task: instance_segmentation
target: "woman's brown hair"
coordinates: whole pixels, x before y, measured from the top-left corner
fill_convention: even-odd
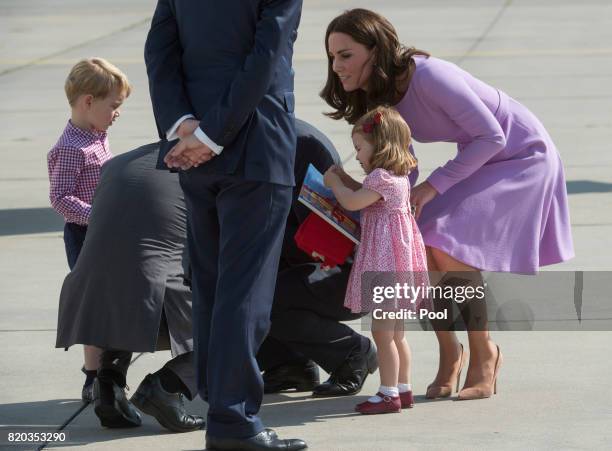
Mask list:
[[[328,58],[328,75],[326,85],[319,95],[336,111],[324,114],[334,119],[345,119],[352,124],[370,109],[380,105],[395,105],[402,93],[398,88],[398,80],[407,74],[409,78],[414,70],[415,64],[411,57],[415,55],[423,55],[428,57],[429,53],[411,47],[407,48],[402,45],[392,24],[384,17],[374,12],[364,9],[352,9],[345,12],[334,19],[328,26],[325,37],[325,47]],[[344,91],[339,79],[333,70],[333,59],[329,52],[329,37],[331,33],[342,33],[348,35],[358,43],[363,45],[369,49],[375,49],[375,58],[367,92],[360,89],[350,92]]]
[[[409,127],[399,113],[393,107],[377,107],[358,119],[353,127],[352,134],[360,134],[374,147],[370,164],[372,169],[381,168],[391,172],[398,176],[408,175],[417,165],[417,159],[408,151],[411,143],[411,133]]]

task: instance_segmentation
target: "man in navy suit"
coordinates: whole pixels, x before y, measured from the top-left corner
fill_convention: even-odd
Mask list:
[[[267,333],[286,218],[291,204],[296,136],[293,111],[294,107],[292,57],[302,5],[302,0],[159,0],[145,47],[145,58],[155,119],[161,137],[169,141],[179,138],[166,155],[165,162],[170,168],[181,168],[180,181],[185,194],[190,225],[189,248],[192,261],[193,315],[194,336],[200,395],[209,403],[206,448],[242,450],[298,450],[307,447],[302,440],[280,440],[274,431],[265,429],[257,415],[263,396],[263,382],[255,356]]]

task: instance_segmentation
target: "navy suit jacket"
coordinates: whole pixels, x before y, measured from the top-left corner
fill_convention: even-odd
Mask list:
[[[299,227],[312,211],[298,200],[299,193],[307,172],[308,167],[311,163],[319,172],[324,173],[334,164],[341,165],[341,159],[333,143],[320,131],[312,125],[296,118],[297,142],[294,174],[297,184],[293,190],[292,207],[287,218],[279,270],[283,270],[304,263],[313,263],[313,259],[297,247],[294,237]]]
[[[302,0],[158,0],[145,47],[145,59],[155,120],[161,138],[165,140],[165,134],[180,117],[190,113],[200,121],[200,127],[213,142],[225,148],[219,156],[193,170],[203,173],[220,174],[239,174],[248,180],[268,182],[289,186],[294,186],[293,166],[295,157],[296,137],[293,113],[294,107],[292,56],[301,12]]]

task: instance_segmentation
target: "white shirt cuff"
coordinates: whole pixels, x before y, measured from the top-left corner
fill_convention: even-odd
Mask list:
[[[222,151],[224,146],[220,146],[215,143],[214,143],[199,127],[195,129],[194,134],[202,143],[206,145],[217,155],[219,155]]]
[[[184,120],[194,118],[193,114],[189,114],[182,116],[166,133],[166,138],[169,142],[173,140],[178,139],[177,131],[180,125]]]

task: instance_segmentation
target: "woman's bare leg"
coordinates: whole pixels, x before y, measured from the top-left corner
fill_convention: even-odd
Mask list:
[[[489,386],[493,378],[497,356],[497,347],[490,339],[490,335],[488,330],[476,330],[468,331],[468,338],[470,350],[470,357],[468,370],[464,386],[462,392],[467,389]],[[478,270],[457,260],[438,249],[432,248],[431,255],[437,268],[441,271],[447,272],[450,271],[457,272],[478,271]]]
[[[460,344],[454,331],[437,330],[435,331],[439,346],[439,364],[438,371],[434,380],[427,388],[427,398],[433,398],[450,396],[452,391],[453,377],[457,374],[460,363]],[[430,283],[433,287],[438,283],[443,275],[432,254],[432,248],[427,247],[428,268],[430,273]]]

